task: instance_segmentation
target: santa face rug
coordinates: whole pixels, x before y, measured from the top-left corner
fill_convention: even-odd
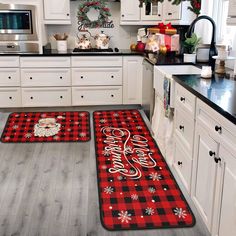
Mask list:
[[[9,117],[1,137],[1,141],[6,143],[27,142],[81,142],[90,141],[90,136],[89,113],[82,111],[80,112],[30,112],[12,113]]]
[[[195,225],[195,219],[193,214],[159,150],[140,114],[138,110],[117,110],[115,111],[96,111],[93,115],[94,120],[98,183],[101,219],[103,226],[109,230],[130,230],[181,227],[189,227]]]

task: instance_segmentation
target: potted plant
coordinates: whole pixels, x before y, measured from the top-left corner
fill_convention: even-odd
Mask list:
[[[197,37],[197,36],[194,32],[193,34],[192,32],[191,37],[186,37],[186,38],[183,44],[184,54],[184,62],[190,62],[195,63],[196,61],[196,49],[199,44],[201,40],[201,38]]]

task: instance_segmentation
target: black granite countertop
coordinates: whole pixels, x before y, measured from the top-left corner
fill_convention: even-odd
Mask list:
[[[236,81],[227,77],[229,76],[221,76],[214,73],[211,79],[204,79],[199,76],[201,75],[177,75],[173,76],[176,81],[188,90],[194,94],[222,115],[236,125]]]

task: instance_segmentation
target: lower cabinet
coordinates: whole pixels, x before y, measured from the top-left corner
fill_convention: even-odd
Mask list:
[[[218,144],[198,122],[196,126],[195,141],[195,147],[193,163],[193,179],[191,195],[193,200],[207,227],[210,232],[212,231],[213,215],[219,209],[214,209],[216,182],[217,168],[218,168],[217,164],[214,159],[218,156]]]
[[[44,87],[40,88],[22,88],[22,106],[25,107],[36,107],[61,106],[71,106],[71,88],[69,87],[56,87],[58,88],[52,87]]]
[[[101,86],[97,86],[95,87],[73,87],[72,90],[72,105],[76,106],[77,105],[99,105],[104,104],[108,105],[115,104],[122,104],[122,86],[105,86],[107,87]]]
[[[20,107],[21,105],[21,91],[20,87],[7,87],[9,88],[3,87],[5,88],[0,88],[0,108],[15,107]]]

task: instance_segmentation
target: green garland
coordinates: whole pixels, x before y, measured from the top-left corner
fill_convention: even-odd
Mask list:
[[[110,11],[109,7],[108,9],[107,7],[104,1],[105,0],[86,0],[86,1],[80,4],[78,10],[77,14],[78,22],[81,26],[81,23],[84,27],[89,28],[95,28],[102,27],[107,21],[108,23],[108,17],[111,16]],[[87,14],[91,8],[92,8],[98,11],[99,12],[99,16],[97,20],[95,21],[90,21],[87,15]]]

